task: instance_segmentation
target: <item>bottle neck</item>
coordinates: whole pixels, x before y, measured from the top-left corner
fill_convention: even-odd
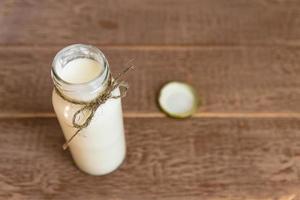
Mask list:
[[[79,44],[77,44],[66,47],[57,53],[53,61],[51,73],[54,85],[60,92],[62,94],[67,97],[76,101],[90,101],[97,97],[98,95],[106,89],[108,81],[110,74],[109,65],[103,53],[97,48],[92,46]],[[76,68],[75,66],[72,66],[72,62],[77,59],[89,59],[93,61],[98,63],[102,70],[98,70],[99,74],[92,74],[93,78],[84,82],[72,82],[66,79],[63,73],[73,73]],[[84,76],[87,71],[81,68],[82,73],[78,74],[79,77]],[[65,71],[66,66],[71,68]],[[85,67],[87,66],[81,65],[79,67]]]

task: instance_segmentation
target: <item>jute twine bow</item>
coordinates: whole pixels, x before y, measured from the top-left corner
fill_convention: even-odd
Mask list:
[[[115,99],[125,97],[128,89],[128,86],[126,82],[120,80],[120,78],[135,66],[131,66],[127,68],[122,72],[121,72],[114,80],[110,74],[109,77],[106,89],[102,92],[94,99],[91,101],[87,102],[81,101],[77,101],[70,98],[61,93],[58,88],[54,86],[56,93],[63,99],[68,102],[78,105],[82,105],[83,107],[76,111],[74,115],[73,114],[72,123],[73,127],[77,129],[75,133],[63,144],[63,148],[65,151],[68,147],[70,142],[77,136],[80,131],[88,126],[91,122],[93,118],[98,107],[103,104],[109,99]],[[88,117],[85,119],[83,123],[78,123],[76,119],[80,119],[80,115],[84,113],[89,113]],[[114,96],[112,94],[113,91],[119,87],[120,91],[120,95]]]

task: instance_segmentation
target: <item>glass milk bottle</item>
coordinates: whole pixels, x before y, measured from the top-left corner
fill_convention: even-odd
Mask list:
[[[66,140],[68,140],[79,130],[73,127],[73,117],[76,112],[84,106],[78,105],[65,100],[58,92],[67,98],[76,101],[85,102],[89,102],[93,100],[100,94],[106,90],[110,76],[110,71],[108,62],[102,52],[98,49],[92,46],[79,44],[75,44],[67,47],[58,52],[53,60],[51,73],[55,88],[59,91],[53,90],[52,99],[53,107]],[[124,159],[126,150],[123,123],[121,100],[120,98],[109,98],[105,103],[100,105],[96,110],[88,126],[82,129],[68,144],[69,149],[76,164],[82,171],[92,175],[102,175],[110,173],[119,167]],[[76,120],[84,121],[90,113],[86,111],[80,113]],[[117,88],[112,91],[112,96],[119,96],[121,91]]]

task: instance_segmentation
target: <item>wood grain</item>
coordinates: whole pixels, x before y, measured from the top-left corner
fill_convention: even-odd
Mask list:
[[[66,1],[0,0],[0,180],[0,199],[21,200],[59,199],[118,200],[206,200],[300,200],[300,78],[300,3],[296,0],[187,0],[183,1],[163,0],[109,0],[72,0]],[[128,151],[126,160],[118,171],[106,176],[100,177],[86,175],[76,168],[69,153],[62,151],[63,137],[52,110],[51,100],[52,82],[50,76],[50,66],[55,53],[61,48],[72,43],[87,43],[97,45],[107,56],[114,74],[120,71],[128,60],[134,59],[135,71],[127,76],[131,87],[123,103]],[[163,84],[172,80],[186,81],[194,86],[203,100],[203,105],[194,118],[183,120],[166,119],[159,111],[156,104],[157,93]]]
[[[133,58],[136,70],[130,73],[127,78],[130,84],[130,90],[128,95],[124,100],[124,112],[159,112],[156,103],[157,94],[161,86],[165,83],[173,80],[186,81],[194,86],[203,100],[203,106],[199,111],[204,112],[231,113],[276,112],[299,112],[300,92],[300,68],[298,64],[300,60],[300,49],[296,47],[247,47],[225,48],[221,47],[207,48],[135,48],[116,48],[112,47],[102,49],[107,56],[114,74],[121,71],[127,61]],[[0,113],[52,113],[51,97],[52,83],[50,76],[51,63],[55,54],[61,47],[46,48],[37,47],[33,48],[21,47],[2,47],[0,51]]]
[[[83,1],[79,0],[65,1],[54,0],[50,1],[21,0],[1,0],[0,5],[0,44],[27,45],[45,45],[79,43],[90,43],[102,45],[155,45],[159,44],[170,45],[257,45],[265,44],[290,45],[299,45],[300,32],[299,1],[295,0],[221,0],[190,0],[184,1],[162,0],[130,0],[125,3],[121,0],[89,0]]]
[[[299,119],[202,119],[204,120],[192,119],[182,121],[167,119],[125,119],[128,150],[126,160],[119,170],[109,175],[101,177],[89,176],[79,171],[72,162],[69,153],[61,150],[63,138],[56,119],[37,119],[4,119],[0,121],[0,162],[0,199],[106,199],[110,200],[119,199],[165,199],[169,200],[190,199],[243,199],[247,200],[254,199],[282,199],[294,196],[294,200],[299,200],[300,174],[300,148]]]

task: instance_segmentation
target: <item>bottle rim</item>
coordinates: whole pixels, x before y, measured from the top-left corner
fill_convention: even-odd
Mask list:
[[[52,65],[51,72],[51,76],[56,87],[63,91],[73,91],[77,90],[88,89],[92,91],[98,88],[107,82],[110,72],[109,68],[109,64],[104,54],[97,48],[91,45],[79,44],[74,44],[63,48],[56,54],[53,60]],[[80,83],[75,83],[69,82],[65,80],[61,77],[57,71],[59,67],[62,68],[68,63],[73,60],[77,59],[79,58],[87,58],[103,63],[104,70],[100,73],[94,78],[86,82]]]

